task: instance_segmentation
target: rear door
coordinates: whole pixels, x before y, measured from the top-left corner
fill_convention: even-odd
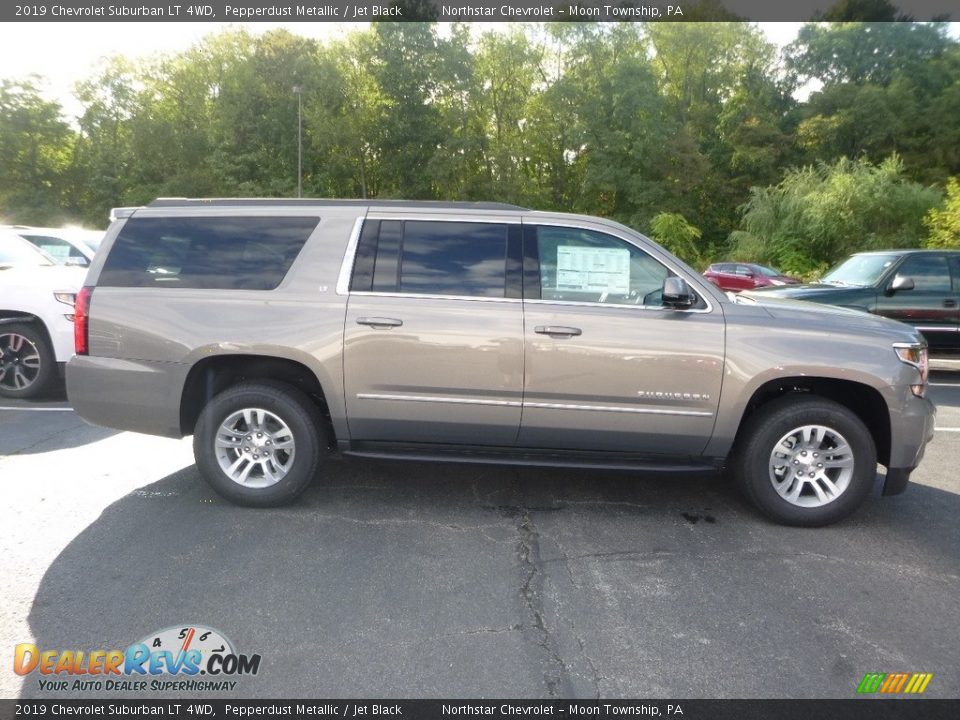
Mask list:
[[[350,288],[344,336],[345,395],[351,440],[505,446],[515,443],[519,426],[523,385],[523,322],[521,298],[521,228],[517,219],[484,217],[454,221],[442,216],[402,217],[370,214],[361,231]]]
[[[524,298],[526,365],[523,416],[518,444],[525,447],[636,452],[645,454],[700,455],[712,433],[720,394],[724,359],[725,325],[721,310],[702,298],[693,309],[681,311],[663,308],[660,291],[665,277],[679,273],[662,260],[622,236],[585,222],[582,226],[527,225],[524,229]]]

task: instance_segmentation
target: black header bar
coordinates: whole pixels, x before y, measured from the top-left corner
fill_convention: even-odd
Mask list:
[[[853,3],[840,0],[671,0],[572,0],[559,2],[547,0],[321,0],[302,2],[287,0],[209,0],[162,2],[155,0],[34,0],[1,5],[0,22],[89,22],[122,21],[179,22],[305,22],[430,21],[453,22],[556,22],[567,21],[610,22],[633,21],[805,21],[817,19],[858,20],[949,20],[958,14],[956,0],[896,0]]]
[[[346,720],[383,720],[388,717],[421,720],[441,720],[471,718],[543,719],[548,718],[630,718],[684,720],[799,720],[899,720],[904,719],[945,720],[960,717],[960,700],[897,699],[803,700],[601,700],[590,701],[564,700],[494,700],[484,699],[427,700],[279,699],[261,700],[183,699],[159,700],[133,698],[98,700],[0,700],[0,719],[29,718],[36,720],[69,717],[157,717],[190,720],[206,717],[220,720],[238,718],[342,718]]]

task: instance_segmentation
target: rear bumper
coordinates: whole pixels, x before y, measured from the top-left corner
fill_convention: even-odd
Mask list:
[[[97,425],[118,429],[176,438],[182,437],[180,426],[180,409],[182,390],[188,368],[178,363],[138,361],[86,356],[74,356],[66,366],[66,383],[68,399],[74,409],[84,420]]]

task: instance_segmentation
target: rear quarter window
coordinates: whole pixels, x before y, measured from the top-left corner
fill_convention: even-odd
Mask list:
[[[123,227],[106,259],[98,282],[99,286],[272,290],[280,284],[308,238],[319,223],[319,217],[262,217],[237,216],[208,218],[131,218]]]

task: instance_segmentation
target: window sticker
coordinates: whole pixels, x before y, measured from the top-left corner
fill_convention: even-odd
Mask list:
[[[570,246],[558,246],[557,251],[557,267],[556,290],[561,291],[604,292],[620,294],[628,294],[630,286],[630,251],[625,248],[601,248]]]

